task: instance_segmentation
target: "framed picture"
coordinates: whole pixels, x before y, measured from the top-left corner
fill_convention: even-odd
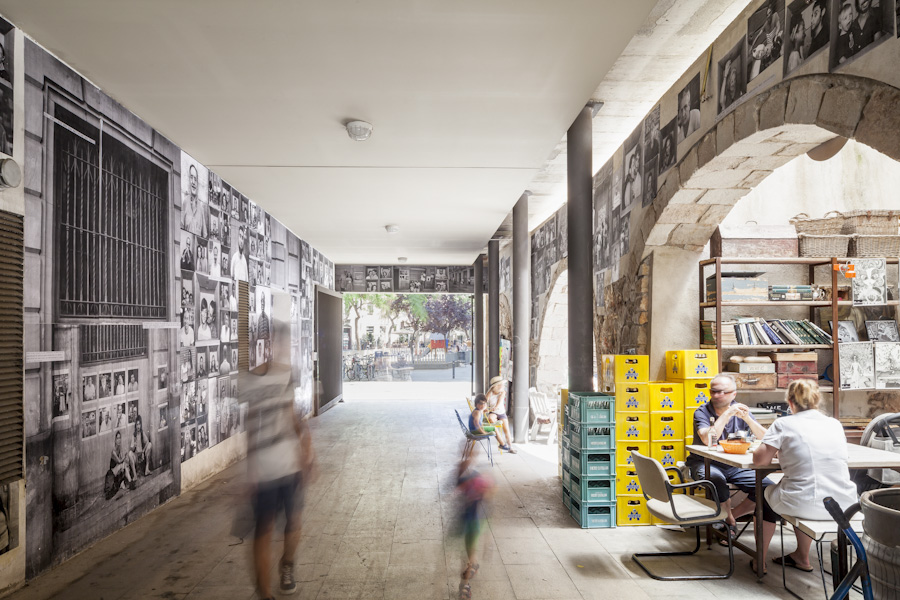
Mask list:
[[[856,327],[853,321],[839,321],[837,331],[835,332],[834,321],[828,321],[831,328],[832,335],[837,338],[838,343],[845,343],[860,342],[856,328]]]
[[[876,389],[900,389],[900,342],[874,342],[875,367],[875,385]]]
[[[855,276],[851,280],[853,306],[887,305],[886,262],[885,258],[856,258],[851,260],[855,271]]]
[[[873,344],[869,342],[858,342],[854,343],[839,343],[840,379],[840,390],[865,389],[871,389],[875,387],[875,372],[873,354]]]
[[[898,332],[898,325],[896,321],[892,320],[876,320],[865,322],[868,339],[874,342],[900,342],[900,332]]]

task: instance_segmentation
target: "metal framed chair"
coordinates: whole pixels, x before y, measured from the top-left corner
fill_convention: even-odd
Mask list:
[[[647,501],[646,506],[650,514],[668,523],[688,528],[693,527],[696,531],[696,547],[690,551],[643,553],[634,553],[631,558],[652,578],[665,581],[723,579],[730,578],[734,571],[734,561],[733,546],[730,536],[725,536],[728,540],[729,570],[723,574],[678,576],[659,576],[650,571],[640,559],[645,558],[683,556],[695,555],[701,547],[700,526],[726,522],[727,510],[720,505],[712,481],[702,480],[673,485],[670,482],[660,462],[652,458],[644,456],[637,451],[631,451],[633,461],[643,493]],[[687,489],[692,487],[704,487],[708,492],[712,500],[684,494],[674,494],[675,490]]]
[[[481,444],[488,456],[491,466],[493,466],[491,443],[491,439],[494,437],[494,433],[479,434],[472,432],[466,425],[459,414],[458,410],[454,410],[461,428],[466,439],[466,443],[464,447],[462,457],[465,458],[470,453],[476,442]]]

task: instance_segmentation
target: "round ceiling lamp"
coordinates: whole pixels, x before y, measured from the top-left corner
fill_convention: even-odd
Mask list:
[[[407,257],[401,257],[403,256],[397,258],[399,264],[404,264],[408,261]]]
[[[373,129],[373,125],[367,122],[359,120],[353,120],[346,123],[345,127],[350,138],[356,141],[365,141],[371,136]]]
[[[390,225],[385,225],[385,229],[388,234],[391,234],[399,232],[399,226],[394,224],[388,224]]]

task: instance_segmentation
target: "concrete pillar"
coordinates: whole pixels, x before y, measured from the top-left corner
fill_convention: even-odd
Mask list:
[[[484,319],[483,310],[484,306],[483,289],[483,271],[484,255],[480,254],[474,264],[474,300],[473,343],[474,360],[473,369],[474,387],[473,394],[485,392],[484,369]]]
[[[569,391],[593,391],[593,316],[592,213],[592,126],[591,107],[585,106],[567,131],[568,229],[568,259],[569,281],[568,308],[568,343]]]
[[[517,202],[513,210],[513,249],[512,264],[513,286],[513,382],[512,389],[515,402],[513,418],[516,443],[527,443],[527,434],[529,430],[529,405],[528,398],[530,363],[530,314],[531,302],[530,279],[530,237],[528,227],[528,198],[531,193],[526,191]]]
[[[500,347],[499,324],[499,240],[490,240],[488,244],[488,266],[489,272],[488,295],[488,311],[489,315],[488,324],[488,380],[500,374]]]

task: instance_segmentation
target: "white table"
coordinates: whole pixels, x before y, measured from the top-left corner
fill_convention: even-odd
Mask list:
[[[726,465],[755,471],[756,515],[756,523],[762,523],[763,502],[763,494],[762,481],[769,472],[781,470],[777,458],[767,465],[758,467],[753,464],[753,457],[752,453],[738,454],[729,454],[719,450],[709,450],[705,445],[687,445],[686,450],[690,453],[702,457],[706,466],[706,472],[709,472],[710,462],[715,461]],[[900,469],[900,455],[885,451],[852,444],[848,444],[848,465],[850,469],[862,469],[877,468]],[[760,569],[765,567],[762,563],[763,550],[761,540],[761,526],[755,526],[754,531],[756,542],[756,549],[752,551],[742,544],[734,544],[741,550],[755,557],[758,578],[761,580],[765,573],[760,574]]]

